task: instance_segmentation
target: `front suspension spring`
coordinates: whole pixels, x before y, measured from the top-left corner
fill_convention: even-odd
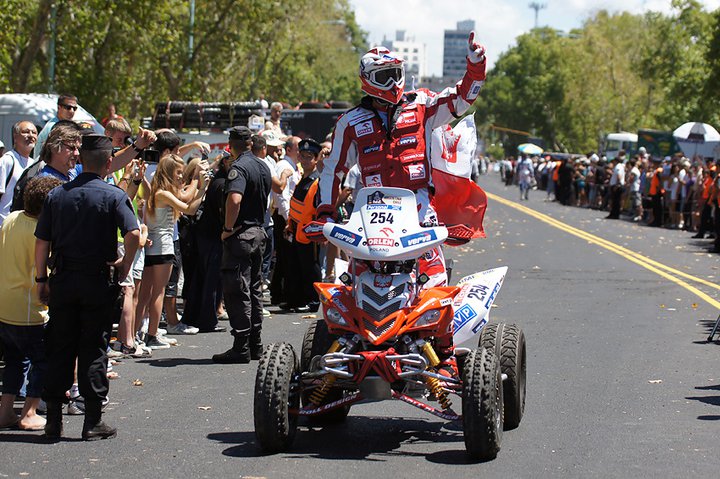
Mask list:
[[[311,403],[315,405],[316,407],[319,406],[333,385],[337,378],[334,374],[326,374],[322,380],[322,384],[311,394],[309,399]]]
[[[438,402],[442,405],[443,409],[449,409],[452,403],[448,396],[448,392],[442,388],[438,379],[430,377],[425,377],[425,381],[431,393],[434,394]]]

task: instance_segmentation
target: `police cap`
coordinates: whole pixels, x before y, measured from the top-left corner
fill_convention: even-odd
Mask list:
[[[104,150],[109,152],[113,150],[112,144],[112,140],[108,137],[104,135],[94,134],[88,134],[82,136],[82,142],[81,151],[85,151]]]
[[[244,126],[234,126],[229,131],[229,139],[232,140],[249,141],[252,136],[252,131],[248,127]]]
[[[300,141],[298,145],[298,150],[301,154],[304,151],[310,151],[313,155],[317,156],[322,149],[321,145],[318,142],[311,138],[307,138]]]

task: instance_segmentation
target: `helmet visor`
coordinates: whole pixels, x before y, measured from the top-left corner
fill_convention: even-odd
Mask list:
[[[404,77],[404,73],[402,67],[394,67],[374,71],[371,75],[371,82],[377,87],[382,87],[386,88],[398,83],[401,83]]]

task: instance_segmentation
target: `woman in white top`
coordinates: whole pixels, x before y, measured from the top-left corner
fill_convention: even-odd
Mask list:
[[[199,180],[199,188],[189,203],[185,203],[178,197],[183,185],[183,172],[186,165],[178,155],[167,155],[160,160],[151,184],[151,190],[148,198],[145,219],[148,229],[148,238],[151,244],[145,248],[145,264],[139,301],[136,312],[136,321],[144,317],[145,309],[149,308],[149,323],[146,341],[146,345],[153,349],[166,349],[170,345],[156,336],[161,316],[165,289],[170,277],[174,252],[173,236],[175,223],[181,214],[194,215],[201,204],[209,183],[208,173],[205,169],[198,170]]]

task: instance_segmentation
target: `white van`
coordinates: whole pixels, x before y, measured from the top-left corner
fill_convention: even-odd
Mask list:
[[[40,133],[43,126],[50,120],[56,116],[58,94],[42,94],[32,93],[30,94],[0,94],[0,138],[8,150],[12,149],[12,126],[17,122],[23,120],[33,121]],[[92,125],[96,133],[103,134],[104,130],[100,122],[80,106],[75,113],[74,122],[86,122]]]
[[[617,156],[620,150],[625,150],[628,158],[632,156],[637,151],[638,135],[634,133],[624,132],[617,133],[610,133],[605,138],[603,147],[601,150],[608,160],[611,160]]]

